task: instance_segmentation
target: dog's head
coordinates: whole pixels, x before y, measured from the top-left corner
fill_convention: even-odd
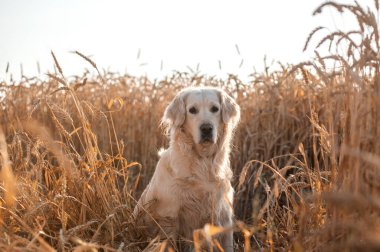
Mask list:
[[[209,87],[203,87],[201,88],[186,88],[176,95],[176,96],[166,109],[163,118],[163,122],[167,124],[169,128],[181,128],[192,137],[194,144],[205,146],[210,146],[216,144],[219,137],[220,128],[227,124],[231,130],[237,125],[240,117],[240,109],[235,100],[222,90],[217,88]]]

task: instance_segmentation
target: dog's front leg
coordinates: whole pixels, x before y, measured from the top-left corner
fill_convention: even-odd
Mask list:
[[[224,234],[223,234],[221,242],[223,243],[221,244],[225,252],[233,252],[233,231],[231,230]]]

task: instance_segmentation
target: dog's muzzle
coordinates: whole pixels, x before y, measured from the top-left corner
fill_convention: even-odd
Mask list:
[[[211,142],[213,142],[213,125],[209,123],[205,123],[200,126],[201,138],[201,139],[200,143]]]

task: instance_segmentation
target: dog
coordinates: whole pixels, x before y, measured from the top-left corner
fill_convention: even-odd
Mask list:
[[[169,148],[162,152],[151,181],[143,192],[134,210],[133,214],[139,226],[146,227],[147,234],[153,237],[158,235],[162,238],[172,238],[176,240],[191,241],[193,237],[193,231],[202,228],[208,223],[215,226],[224,227],[226,231],[221,233],[217,238],[218,243],[223,247],[224,251],[233,251],[233,195],[234,191],[231,185],[232,172],[230,166],[229,158],[231,142],[234,130],[240,120],[240,108],[233,98],[221,89],[212,87],[188,87],[179,92],[167,107],[162,118],[162,125],[166,128],[170,138]],[[195,247],[189,242],[180,244],[181,251],[191,251]]]

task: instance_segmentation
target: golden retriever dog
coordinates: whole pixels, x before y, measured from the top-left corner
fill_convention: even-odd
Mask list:
[[[225,227],[227,231],[218,236],[217,240],[225,251],[233,251],[233,236],[232,231],[233,219],[233,189],[230,182],[232,175],[229,162],[230,147],[233,131],[240,119],[240,109],[235,100],[219,88],[209,87],[190,87],[179,92],[165,110],[162,122],[170,134],[170,141],[169,148],[162,153],[153,176],[147,187],[142,194],[134,211],[135,219],[140,227],[145,227],[149,235],[153,237],[159,235],[163,238],[169,238],[191,241],[193,237],[193,231],[204,227],[207,223],[217,226]],[[194,250],[191,243],[182,242],[179,246],[182,251]]]

